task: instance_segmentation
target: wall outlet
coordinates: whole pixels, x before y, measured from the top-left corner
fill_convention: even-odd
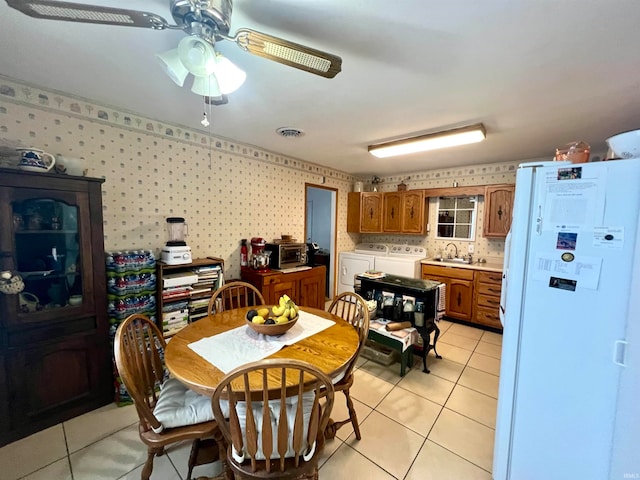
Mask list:
[[[473,243],[469,243],[468,246],[468,253],[474,253],[474,245]]]

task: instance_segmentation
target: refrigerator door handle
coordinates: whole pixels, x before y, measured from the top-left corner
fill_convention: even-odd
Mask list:
[[[501,290],[499,315],[501,323],[504,327],[505,322],[506,304],[506,298],[508,283],[508,274],[509,270],[510,258],[511,241],[512,233],[510,229],[505,239],[504,261],[503,266],[503,270]]]
[[[626,367],[626,347],[629,342],[622,340],[618,340],[614,343],[613,356],[613,363],[619,366]]]

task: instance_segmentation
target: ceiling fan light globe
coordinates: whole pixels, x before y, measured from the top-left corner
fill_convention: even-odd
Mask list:
[[[214,73],[213,75],[207,76],[194,76],[194,79],[192,87],[192,92],[198,95],[206,97],[221,97],[222,93],[217,79]]]
[[[211,44],[198,37],[190,36],[182,39],[178,46],[178,51],[179,59],[187,70],[195,76],[205,77],[212,74],[215,66],[216,52]]]
[[[155,56],[166,74],[171,78],[173,82],[182,87],[189,72],[188,71],[180,60],[177,49],[174,49],[160,54],[156,54]]]
[[[229,94],[237,90],[246,81],[246,73],[234,64],[228,59],[220,54],[217,54],[215,67],[214,71],[220,86],[220,90],[222,94]]]

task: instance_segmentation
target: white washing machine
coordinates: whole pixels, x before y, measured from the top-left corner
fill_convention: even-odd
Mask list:
[[[385,273],[395,275],[413,278],[421,278],[421,261],[427,257],[427,253],[425,248],[420,246],[400,245],[391,245],[387,256],[376,258],[375,265],[375,270],[381,271]]]
[[[355,276],[369,270],[377,269],[376,264],[377,259],[384,257],[388,254],[389,249],[388,245],[376,243],[363,243],[357,244],[354,251],[342,252],[339,255],[339,270],[337,290],[337,294],[344,292],[354,292],[354,280]]]

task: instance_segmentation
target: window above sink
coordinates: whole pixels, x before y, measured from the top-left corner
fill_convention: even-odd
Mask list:
[[[475,230],[477,214],[477,197],[473,196],[462,196],[458,197],[438,197],[437,218],[436,239],[447,239],[475,241]]]

